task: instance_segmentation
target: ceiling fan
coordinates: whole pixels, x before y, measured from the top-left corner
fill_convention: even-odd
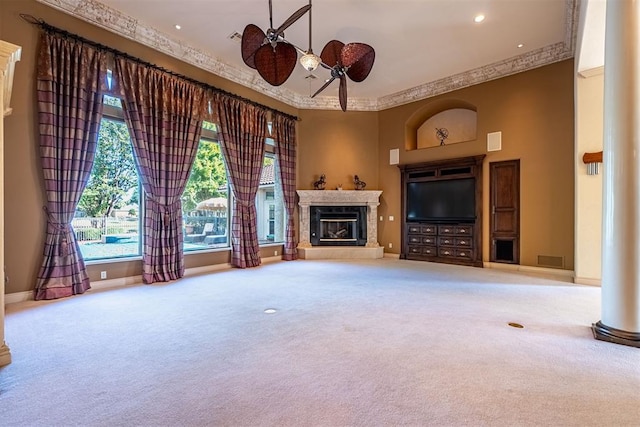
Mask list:
[[[363,43],[351,43],[345,44],[336,40],[331,40],[326,44],[321,53],[322,66],[331,70],[331,77],[326,81],[324,85],[313,94],[312,98],[324,90],[336,79],[340,79],[339,94],[339,100],[342,111],[346,111],[347,107],[347,76],[352,80],[356,82],[360,82],[366,79],[372,69],[375,58],[375,50],[370,46]]]
[[[241,50],[243,60],[247,66],[257,70],[261,77],[271,85],[278,86],[284,83],[292,73],[297,61],[297,50],[295,46],[284,39],[284,31],[311,9],[311,4],[305,5],[296,11],[276,29],[273,28],[272,9],[272,0],[269,0],[269,15],[270,27],[265,33],[256,25],[250,24],[245,27],[242,37]]]

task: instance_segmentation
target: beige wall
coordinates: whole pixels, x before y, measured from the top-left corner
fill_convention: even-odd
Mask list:
[[[45,203],[38,151],[34,81],[38,29],[19,18],[18,13],[30,14],[51,24],[185,75],[300,117],[298,125],[298,189],[310,189],[320,173],[327,174],[327,189],[342,184],[345,189],[353,188],[353,174],[367,182],[367,189],[383,189],[379,213],[385,218],[379,225],[379,241],[387,251],[398,253],[400,244],[400,184],[398,167],[389,165],[389,149],[399,147],[401,164],[486,153],[486,132],[503,131],[503,151],[488,154],[485,162],[520,158],[522,171],[522,265],[536,265],[537,254],[566,257],[566,269],[573,269],[573,199],[573,64],[568,61],[410,104],[379,112],[355,112],[298,110],[253,91],[76,19],[32,0],[0,0],[0,38],[23,47],[22,61],[17,66],[12,103],[14,110],[5,122],[5,260],[8,277],[7,293],[32,290],[41,264],[45,219],[42,209]],[[470,142],[408,152],[404,150],[404,124],[413,113],[433,101],[454,98],[476,106],[478,113],[478,139]],[[140,260],[88,266],[91,281],[98,280],[99,271],[107,270],[109,279],[141,274]],[[225,252],[186,256],[187,268],[229,262],[229,253]],[[488,217],[485,215],[484,258],[488,259]],[[261,256],[273,256],[273,248],[265,248]],[[488,184],[485,178],[485,209]]]
[[[387,251],[400,252],[400,181],[398,168],[389,164],[389,149],[400,149],[400,163],[405,164],[461,157],[486,153],[483,184],[483,211],[488,213],[489,163],[502,160],[521,159],[521,265],[537,266],[537,255],[564,256],[566,269],[573,270],[574,226],[574,141],[573,60],[562,62],[380,112],[379,117],[379,180],[383,201],[379,211],[386,219],[380,228],[379,241],[384,244]],[[415,112],[433,102],[442,102],[447,99],[461,100],[477,107],[477,140],[448,146],[409,151],[405,151],[405,123]],[[486,152],[486,134],[497,131],[502,131],[502,151]],[[486,213],[483,217],[483,261],[489,261],[489,241],[488,237],[489,217]],[[389,215],[394,216],[395,222],[388,221]],[[388,249],[388,243],[392,243],[393,249]]]
[[[597,73],[589,73],[589,77],[576,76],[576,146],[575,161],[576,165],[575,224],[575,282],[586,284],[600,284],[601,279],[602,215],[602,189],[603,175],[602,164],[600,164],[600,175],[587,175],[586,167],[582,160],[583,153],[603,151],[603,117],[604,75],[601,68]]]
[[[298,182],[297,189],[313,189],[313,183],[323,172],[326,176],[326,189],[334,189],[341,184],[343,189],[348,190],[354,189],[353,176],[356,175],[367,184],[366,189],[378,189],[378,172],[377,168],[378,150],[378,114],[374,112],[352,112],[309,110],[304,110],[299,113],[301,120],[298,125],[299,155],[297,176]]]

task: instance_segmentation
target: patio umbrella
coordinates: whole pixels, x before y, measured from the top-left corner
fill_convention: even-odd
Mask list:
[[[196,206],[196,210],[205,210],[218,211],[227,209],[227,198],[217,197],[216,198],[212,198],[199,202]]]

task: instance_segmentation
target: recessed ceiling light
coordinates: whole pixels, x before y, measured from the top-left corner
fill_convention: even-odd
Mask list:
[[[277,312],[277,310],[273,308],[268,308],[264,310],[264,313],[267,314],[273,314]]]
[[[474,22],[479,23],[485,20],[485,15],[481,14],[480,14],[474,18]]]
[[[181,29],[181,25],[177,24],[176,23],[175,27],[178,31],[179,30]]]
[[[525,45],[521,43],[516,46],[519,48],[521,48]]]

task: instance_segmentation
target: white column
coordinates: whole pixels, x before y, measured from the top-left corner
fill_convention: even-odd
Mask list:
[[[9,105],[11,97],[13,82],[13,76],[15,63],[20,60],[21,52],[21,47],[0,40],[0,107],[2,110],[2,118],[0,121],[0,366],[4,366],[11,363],[11,354],[9,348],[5,342],[5,330],[4,326],[5,310],[4,296],[5,292],[4,257],[4,173],[3,168],[4,160],[3,156],[4,138],[4,117],[11,113],[11,109]]]
[[[608,0],[606,16],[604,98],[604,146],[603,205],[602,286],[601,321],[593,325],[594,336],[598,339],[640,348],[640,50],[640,0]]]

